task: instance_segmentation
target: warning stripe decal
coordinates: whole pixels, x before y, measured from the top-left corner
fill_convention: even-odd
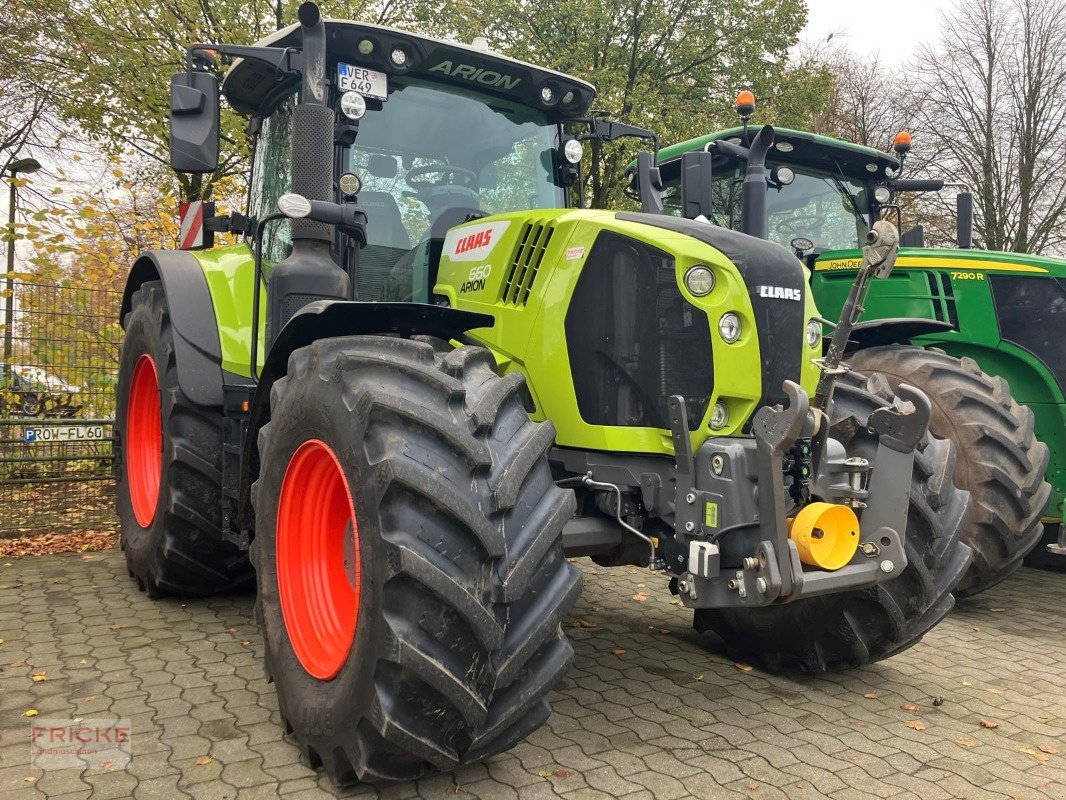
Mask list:
[[[195,249],[203,246],[203,201],[189,201],[181,204],[180,211],[179,245],[180,249]]]

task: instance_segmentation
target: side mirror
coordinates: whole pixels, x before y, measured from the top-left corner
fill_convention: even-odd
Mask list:
[[[682,216],[687,219],[696,219],[702,217],[710,219],[713,211],[712,204],[712,155],[708,152],[700,150],[683,154],[681,165],[681,192]]]
[[[208,173],[217,170],[219,159],[220,104],[218,80],[214,73],[201,71],[175,73],[171,78],[170,91],[170,165],[175,171],[193,173]]]
[[[960,192],[957,196],[956,202],[957,206],[957,246],[962,249],[970,249],[973,245],[972,239],[973,227],[973,196],[971,192]]]

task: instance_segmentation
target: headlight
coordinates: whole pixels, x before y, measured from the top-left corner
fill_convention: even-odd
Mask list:
[[[806,332],[806,336],[807,344],[813,348],[818,344],[822,336],[822,328],[821,323],[814,319],[812,319],[807,323]]]
[[[395,47],[390,54],[390,59],[394,66],[401,68],[405,67],[408,62],[408,54],[403,48]]]
[[[359,120],[366,114],[366,103],[364,97],[356,91],[347,91],[340,97],[340,107],[343,114],[351,120]]]
[[[711,429],[719,430],[727,428],[729,421],[728,407],[721,401],[717,401],[713,407],[710,422]]]
[[[338,186],[342,194],[348,196],[357,195],[361,189],[362,185],[361,180],[357,174],[348,172],[341,175],[338,181]]]
[[[564,158],[571,164],[576,164],[581,161],[583,154],[583,144],[577,139],[569,139],[564,146]]]
[[[877,202],[883,205],[888,203],[892,197],[890,189],[885,186],[877,186],[874,191],[874,197]]]
[[[728,312],[720,318],[719,325],[720,334],[724,341],[731,344],[736,342],[740,338],[741,332],[741,324],[739,316],[733,312]]]
[[[691,294],[698,297],[703,297],[710,293],[715,287],[715,277],[712,271],[706,266],[699,265],[691,268],[686,272],[684,279],[686,287]]]

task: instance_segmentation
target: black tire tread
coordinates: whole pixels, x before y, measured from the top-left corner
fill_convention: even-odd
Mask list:
[[[130,538],[148,535],[124,508],[121,495],[117,501],[122,522],[120,539],[129,570],[141,588],[154,598],[167,595],[200,596],[240,589],[250,584],[253,577],[246,555],[221,538],[221,462],[223,417],[221,410],[197,406],[180,390],[169,308],[161,282],[151,280],[135,291],[131,299],[131,308],[123,322],[124,329],[137,324],[152,328],[162,347],[162,360],[156,355],[164,433],[164,486],[161,493],[162,535],[149,554],[135,553]],[[120,442],[125,440],[125,414],[115,414]],[[128,391],[128,376],[121,375],[118,392]],[[219,446],[206,448],[196,442],[217,442]],[[124,477],[119,472],[120,496]]]
[[[437,340],[360,336],[321,340],[292,354],[287,375],[272,390],[272,408],[276,410],[299,381],[341,381],[345,407],[365,409],[370,426],[398,434],[366,438],[387,443],[367,457],[375,469],[381,507],[401,502],[407,514],[420,513],[423,524],[399,530],[381,524],[387,564],[382,592],[387,643],[374,668],[376,701],[358,724],[328,742],[305,733],[280,696],[282,714],[312,765],[320,763],[336,784],[408,779],[478,760],[512,746],[548,717],[547,693],[568,669],[574,653],[559,624],[580,592],[581,573],[563,557],[560,532],[576,506],[572,493],[554,486],[545,456],[555,433],[549,424],[531,422],[522,403],[523,380],[497,376],[491,354],[478,347],[448,348]],[[395,608],[414,608],[428,595],[448,609],[454,629],[444,642]],[[440,526],[465,540],[460,556],[446,549]],[[415,708],[395,686],[418,684],[421,708]],[[266,455],[276,434],[270,422],[260,431],[260,453]],[[446,470],[471,477],[463,492],[442,476]],[[403,392],[389,382],[393,375],[403,375]],[[253,561],[265,557],[255,542]],[[428,465],[446,463],[439,471]]]
[[[953,440],[957,455],[955,482],[973,496],[972,523],[963,537],[974,553],[973,563],[954,592],[959,597],[970,596],[989,588],[1013,574],[1041,539],[1043,531],[1041,520],[1052,490],[1045,477],[1049,459],[1049,449],[1035,437],[1033,412],[1013,399],[1005,379],[984,373],[976,362],[968,357],[956,358],[939,350],[907,346],[890,346],[858,351],[851,356],[852,367],[861,372],[880,372],[894,388],[904,381],[928,394],[934,407],[929,430],[936,436]]]

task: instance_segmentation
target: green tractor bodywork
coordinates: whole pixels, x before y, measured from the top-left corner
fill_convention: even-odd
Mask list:
[[[945,249],[907,246],[908,240],[920,246],[923,233],[918,227],[904,235],[893,275],[871,286],[855,339],[863,347],[909,342],[922,347],[936,347],[953,356],[973,358],[984,372],[1005,378],[1015,399],[1033,409],[1037,436],[1049,446],[1051,456],[1046,475],[1054,490],[1044,520],[1052,536],[1060,530],[1066,486],[1066,352],[1061,343],[1066,332],[1066,261],[1033,255],[959,248]],[[872,220],[900,210],[894,198],[907,188],[893,185],[902,163],[894,155],[837,139],[789,129],[774,129],[775,143],[767,155],[766,236],[788,247],[797,237],[810,240],[814,247],[801,253],[812,270],[812,288],[822,314],[836,320],[849,292],[861,254],[859,248]],[[660,151],[666,213],[681,214],[681,159],[684,154],[714,149],[714,142],[739,143],[758,129],[733,128],[675,144]],[[712,223],[740,229],[742,165],[728,158],[715,160]],[[785,166],[795,174],[788,183],[777,181],[778,171]],[[944,182],[918,182],[925,192]],[[875,195],[879,187],[891,194],[880,203]]]
[[[296,24],[251,47],[194,44],[171,86],[171,165],[200,174],[217,168],[219,94],[213,54],[236,58],[220,89],[230,107],[249,117],[255,141],[247,215],[203,220],[204,228],[242,233],[237,245],[197,251],[152,251],[139,257],[126,282],[116,418],[118,508],[129,573],[151,594],[206,594],[244,584],[254,566],[267,661],[283,717],[314,765],[340,783],[411,778],[484,758],[514,744],[545,721],[550,691],[574,656],[561,625],[581,586],[567,555],[648,567],[694,612],[698,630],[716,629],[745,658],[815,671],[870,663],[913,644],[952,607],[952,590],[971,558],[959,534],[970,500],[948,477],[952,447],[925,436],[931,407],[925,394],[846,380],[821,398],[836,373],[820,369],[821,337],[808,268],[775,242],[666,215],[570,209],[573,125],[606,142],[637,129],[585,117],[595,89],[579,80],[480,49],[377,26],[322,18],[314,3],[304,3]],[[890,273],[896,233],[884,250],[863,252],[862,278]]]

